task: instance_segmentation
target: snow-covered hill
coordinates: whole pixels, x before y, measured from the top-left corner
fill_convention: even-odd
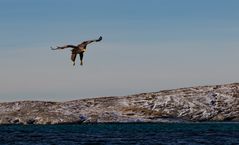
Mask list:
[[[43,124],[84,123],[107,122],[161,122],[204,121],[239,121],[239,83],[234,83],[232,84],[209,86],[203,86],[160,91],[158,92],[144,93],[126,96],[114,97],[103,97],[86,99],[63,102],[26,101],[11,102],[5,103],[0,103],[0,124]]]

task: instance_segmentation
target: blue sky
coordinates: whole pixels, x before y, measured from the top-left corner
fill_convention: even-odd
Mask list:
[[[109,0],[41,0],[37,1],[29,0],[0,0],[0,101],[31,100],[50,100],[59,101],[86,98],[90,97],[123,95],[192,86],[239,82],[239,66],[239,41],[239,1],[235,0],[124,0],[117,1]],[[79,57],[75,68],[70,59],[70,50],[56,51],[51,51],[49,47],[68,44],[77,44],[84,40],[99,38],[101,34],[104,40],[99,43],[90,44],[84,58],[84,67],[79,66]]]

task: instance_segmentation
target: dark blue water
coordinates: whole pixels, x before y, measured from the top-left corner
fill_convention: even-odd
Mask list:
[[[89,144],[128,144],[144,144],[148,145],[153,144],[170,144],[168,145],[178,144],[239,144],[239,123],[162,123],[154,124],[147,123],[143,124],[93,124],[71,125],[4,125],[0,126],[0,144],[12,145],[16,144],[23,145],[54,145]]]

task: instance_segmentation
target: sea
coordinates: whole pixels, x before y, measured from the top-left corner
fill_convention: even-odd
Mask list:
[[[233,145],[239,144],[239,123],[223,122],[225,123],[217,122],[211,122],[207,123],[115,123],[111,124],[107,123],[93,124],[65,125],[0,125],[0,144],[3,145],[79,145],[83,144],[90,145],[116,145],[120,144],[131,145],[179,145],[177,144],[186,145],[202,145],[206,144],[215,145]]]

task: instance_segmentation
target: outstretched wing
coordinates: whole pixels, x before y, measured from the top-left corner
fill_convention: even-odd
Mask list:
[[[55,50],[59,49],[59,47],[53,48],[55,47],[51,47],[50,46],[51,50]]]
[[[84,41],[80,44],[77,46],[84,47],[85,47],[89,44],[93,42],[98,42],[102,40],[102,36],[101,36],[97,39],[92,40]]]
[[[102,36],[100,36],[99,39],[98,39],[94,41],[98,42],[102,40]]]
[[[77,48],[77,46],[71,45],[66,45],[61,47],[57,46],[56,48],[51,47],[51,50],[55,50],[69,48]]]

